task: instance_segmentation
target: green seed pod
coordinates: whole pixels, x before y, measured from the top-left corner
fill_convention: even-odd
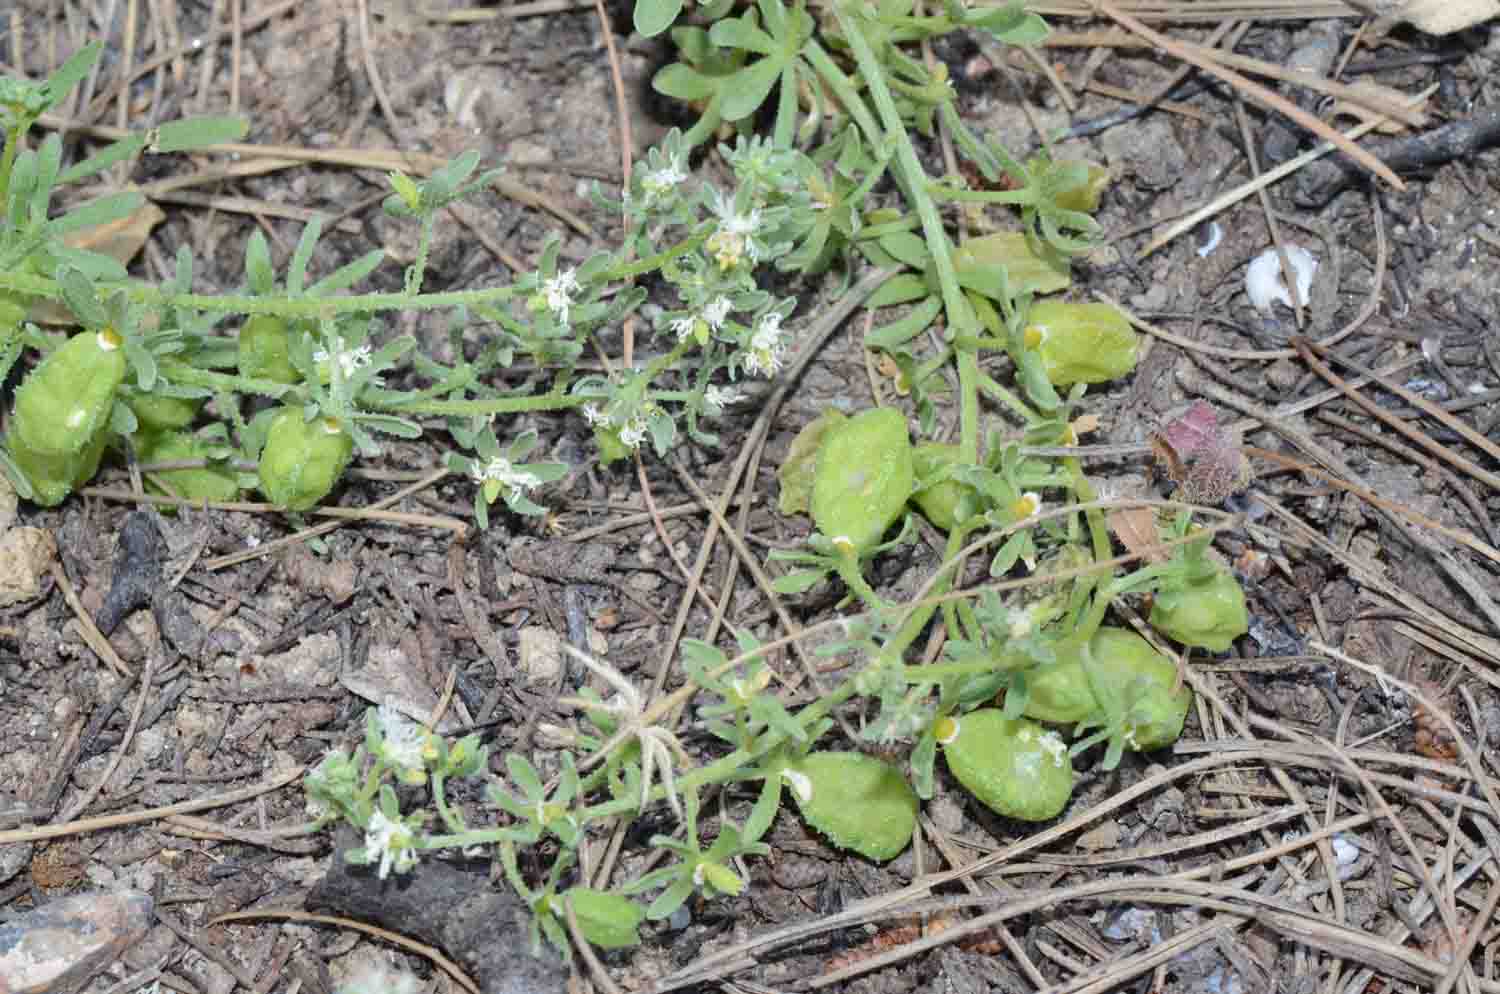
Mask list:
[[[1180,735],[1193,696],[1186,686],[1173,692],[1177,682],[1176,666],[1134,631],[1113,627],[1101,627],[1090,642],[1091,664],[1088,670],[1095,697],[1110,714],[1123,715],[1125,746],[1136,751],[1148,751],[1171,745]]]
[[[906,848],[915,830],[918,799],[899,769],[874,757],[854,752],[822,752],[813,753],[787,766],[782,773],[806,821],[838,846],[878,861],[890,860]]]
[[[1169,637],[1185,645],[1220,652],[1229,649],[1233,640],[1247,632],[1249,623],[1244,593],[1239,583],[1227,571],[1220,569],[1205,578],[1181,583],[1162,590],[1155,595],[1149,619],[1152,625]]]
[[[1052,164],[1053,168],[1067,164],[1082,165],[1085,169],[1085,179],[1083,183],[1058,192],[1054,198],[1055,205],[1061,209],[1092,214],[1099,206],[1103,191],[1109,184],[1111,178],[1108,168],[1094,163],[1074,160],[1070,161],[1061,160]],[[1045,165],[1039,157],[1029,161],[1028,166],[1033,169]]]
[[[135,391],[128,395],[127,402],[137,419],[142,430],[149,431],[161,431],[185,428],[193,423],[202,405],[202,398],[186,398],[156,394],[148,394]]]
[[[638,928],[645,917],[645,911],[633,901],[619,894],[585,887],[573,887],[564,894],[572,905],[581,932],[589,942],[603,949],[629,948],[639,944]]]
[[[209,465],[198,469],[169,470],[159,474],[162,480],[177,496],[189,501],[231,501],[238,498],[240,491],[237,474],[229,467]],[[142,462],[164,462],[208,458],[214,446],[201,439],[181,431],[139,433],[135,437],[137,458]],[[172,513],[176,509],[168,504],[161,509],[166,513]],[[160,492],[153,484],[152,490]]]
[[[779,489],[778,507],[781,513],[788,516],[809,513],[812,490],[815,478],[819,451],[830,432],[848,421],[847,417],[836,409],[830,408],[802,429],[793,440],[786,456],[777,470]]]
[[[950,478],[941,480],[917,491],[912,500],[933,525],[943,531],[948,531],[979,513],[981,500],[974,486]],[[934,442],[925,442],[915,447],[913,455],[915,477],[919,482],[936,476],[943,468],[959,462],[960,446]]]
[[[31,483],[37,503],[47,507],[59,503],[75,488],[95,474],[108,436],[107,427],[114,400],[126,372],[126,361],[120,338],[113,330],[80,332],[48,356],[29,374],[17,391],[8,439],[12,457]]]
[[[937,731],[950,771],[976,799],[999,814],[1026,821],[1042,821],[1057,816],[1067,804],[1073,787],[1074,775],[1067,746],[1059,736],[1026,719],[1007,720],[998,709],[982,709],[954,718],[940,719]]]
[[[329,494],[352,458],[353,440],[335,419],[324,417],[305,422],[301,408],[284,407],[272,418],[259,466],[260,488],[271,502],[291,510],[305,510],[314,506]]]
[[[302,378],[290,359],[291,338],[287,323],[284,319],[273,315],[256,315],[248,320],[240,330],[237,341],[238,369],[242,376],[289,384],[298,382]]]
[[[820,449],[810,505],[815,526],[828,539],[847,539],[855,554],[862,553],[877,544],[887,529],[899,518],[915,484],[913,458],[905,415],[892,408],[876,408],[862,412],[830,432]]]
[[[1061,724],[1073,724],[1098,714],[1101,708],[1096,700],[1080,655],[1076,652],[1066,656],[1062,655],[1053,663],[1036,667],[1026,672],[1028,694],[1025,715],[1039,720]]]
[[[1077,303],[1055,300],[1045,300],[1034,303],[1027,317],[1026,344],[1039,350],[1048,380],[1057,387],[1078,383],[1101,383],[1120,377],[1134,369],[1137,359],[1137,337],[1126,318],[1115,307],[1100,303]]]

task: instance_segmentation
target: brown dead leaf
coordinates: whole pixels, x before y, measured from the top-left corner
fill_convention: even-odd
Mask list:
[[[1074,419],[1070,424],[1076,437],[1082,437],[1098,430],[1101,424],[1100,418],[1093,414],[1085,414]]]
[[[165,220],[165,213],[149,200],[128,216],[106,224],[73,232],[64,237],[64,242],[70,247],[107,255],[125,266],[141,250],[155,225]],[[28,317],[37,323],[68,325],[77,323],[70,310],[60,304],[50,301],[40,301],[32,305]]]
[[[1392,20],[1407,21],[1428,34],[1443,35],[1459,31],[1500,15],[1500,0],[1353,0],[1355,5]]]
[[[1158,547],[1161,541],[1153,509],[1149,507],[1132,508],[1111,510],[1106,516],[1106,521],[1110,529],[1125,548],[1132,553],[1141,556],[1144,561],[1151,563],[1165,562],[1168,558],[1167,552]]]
[[[878,373],[891,381],[894,389],[899,396],[907,396],[910,392],[910,387],[897,361],[888,354],[882,354],[875,365]]]

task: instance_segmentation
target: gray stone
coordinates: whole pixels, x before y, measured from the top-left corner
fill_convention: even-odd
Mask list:
[[[144,936],[152,920],[154,905],[150,896],[134,889],[81,895],[60,899],[0,924],[0,994],[72,994]]]

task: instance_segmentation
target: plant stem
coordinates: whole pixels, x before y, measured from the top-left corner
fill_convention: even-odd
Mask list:
[[[594,398],[579,395],[549,394],[461,400],[422,400],[410,403],[368,403],[371,409],[386,413],[468,417],[546,411],[559,411],[583,406]]]

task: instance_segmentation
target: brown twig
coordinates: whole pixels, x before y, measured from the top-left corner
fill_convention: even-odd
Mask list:
[[[1439,458],[1449,462],[1500,492],[1500,477],[1487,471],[1449,449],[1433,441],[1346,386],[1342,378],[1311,357],[1310,353],[1333,360],[1351,369],[1416,407],[1454,431],[1491,457],[1500,460],[1500,447],[1459,419],[1424,397],[1374,374],[1361,364],[1347,357],[1330,352],[1324,345],[1309,342],[1299,337],[1292,342],[1306,363],[1367,412]]]
[[[1196,52],[1190,51],[1121,10],[1109,0],[1089,0],[1096,9],[1170,54],[1196,66],[1205,72],[1231,85],[1258,102],[1285,115],[1293,121],[1334,145],[1399,191],[1407,189],[1405,183],[1391,170],[1372,155],[1336,130],[1269,89],[1228,68],[1211,61]]]
[[[132,671],[120,658],[111,645],[95,624],[92,618],[82,604],[75,589],[59,562],[54,558],[49,565],[50,572],[79,624],[81,633],[85,641],[101,660],[120,675],[130,675]]]

